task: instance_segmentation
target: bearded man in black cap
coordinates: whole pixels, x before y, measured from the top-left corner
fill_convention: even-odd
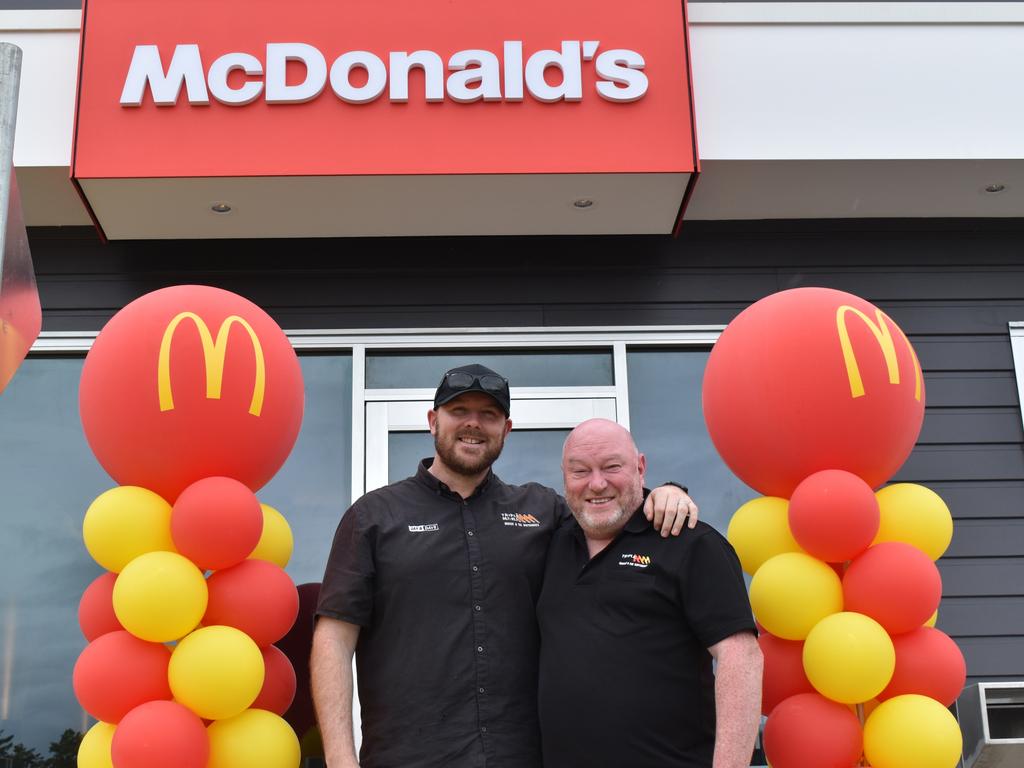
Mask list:
[[[319,600],[311,666],[312,688],[329,768],[541,768],[537,711],[538,637],[535,606],[540,590],[548,545],[556,528],[572,519],[564,500],[553,490],[533,482],[518,487],[502,482],[491,470],[512,427],[508,380],[482,365],[469,365],[449,370],[442,379],[427,417],[435,445],[435,457],[421,461],[415,476],[364,495],[342,517],[328,561]],[[697,509],[680,487],[663,486],[652,493],[645,511],[661,529],[678,535],[688,515],[694,524]],[[355,757],[352,728],[352,654],[356,654],[363,733],[360,760]]]

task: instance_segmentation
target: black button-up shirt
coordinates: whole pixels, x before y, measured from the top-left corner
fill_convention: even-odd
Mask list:
[[[545,768],[598,768],[624,766],[632,768],[711,767],[715,733],[714,682],[709,647],[738,632],[755,631],[739,561],[729,543],[705,522],[678,537],[662,538],[638,509],[614,541],[590,560],[584,533],[574,521],[557,532],[550,546],[543,589],[537,608],[542,638],[539,699]]]
[[[509,486],[491,473],[465,501],[428,472],[428,459],[413,477],[365,495],[348,510],[338,528],[324,578],[317,613],[361,626],[356,658],[363,731],[361,763],[365,768],[477,768],[539,768],[541,763],[536,709],[538,642],[535,605],[540,592],[547,549],[554,530],[570,516],[563,500],[552,489],[536,484]]]

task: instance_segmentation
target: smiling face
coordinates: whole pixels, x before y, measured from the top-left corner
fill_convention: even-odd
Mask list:
[[[493,397],[479,392],[467,392],[428,413],[428,422],[434,438],[436,455],[434,459],[455,474],[471,477],[484,473],[500,455],[506,436],[511,428],[512,424]]]
[[[589,538],[612,538],[620,531],[643,501],[643,482],[646,465],[645,457],[638,452],[629,432],[614,422],[601,419],[593,419],[579,425],[570,435],[565,444],[562,463],[566,499],[581,527]]]

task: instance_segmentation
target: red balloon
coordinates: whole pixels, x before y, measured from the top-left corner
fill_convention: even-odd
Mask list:
[[[829,562],[841,562],[853,559],[871,545],[878,531],[880,520],[879,504],[871,487],[856,475],[842,470],[826,470],[816,473],[803,480],[794,491],[788,507],[788,518],[791,531],[797,542],[808,554]]]
[[[197,481],[184,490],[173,505],[171,520],[171,533],[176,549],[203,570],[214,570],[228,568],[241,562],[254,550],[259,541],[263,527],[263,514],[259,501],[248,487],[236,480],[225,477],[212,477]]]
[[[101,331],[85,361],[80,386],[80,412],[87,441],[105,470],[121,485],[137,485],[151,489],[172,503],[187,486],[207,476],[226,476],[239,480],[256,492],[283,464],[297,437],[303,412],[303,386],[298,360],[285,334],[263,310],[236,294],[206,286],[176,286],[144,295],[118,312]]]
[[[263,560],[246,560],[236,566],[213,573],[207,580],[209,597],[207,610],[202,622],[205,626],[222,625],[234,627],[246,633],[262,648],[282,638],[293,625],[298,611],[298,594],[289,576],[277,565]]]
[[[263,655],[265,670],[264,686],[250,708],[267,710],[281,716],[290,708],[296,693],[296,673],[289,659],[280,649],[272,644],[261,649]]]
[[[923,625],[937,609],[941,598],[941,577],[933,561],[919,549],[901,542],[883,542],[871,547],[851,562],[843,578],[844,610],[864,614],[874,619],[892,635],[908,632]]]
[[[765,495],[788,498],[803,479],[824,469],[843,469],[861,477],[872,487],[878,487],[898,470],[912,450],[922,424],[925,398],[919,363],[907,339],[895,323],[873,305],[851,294],[824,288],[801,288],[777,293],[754,303],[731,322],[712,349],[703,380],[703,410],[709,433],[720,455],[741,480]]]
[[[137,707],[126,714],[114,733],[111,745],[111,757],[114,768],[206,768],[210,750],[208,735],[201,719],[184,706],[172,701],[154,701]]]
[[[930,627],[920,627],[912,631],[892,638],[896,656],[896,663],[893,676],[887,687],[876,697],[881,701],[904,694],[919,694],[936,700],[948,707],[959,697],[966,680],[966,665],[962,653],[954,641],[941,631]]]
[[[847,706],[829,700],[817,693],[804,693],[789,698],[777,705],[768,718],[764,727],[763,740],[766,757],[774,768],[853,768],[862,756],[863,736],[859,721]]]
[[[807,678],[804,670],[802,656],[804,642],[784,640],[765,632],[757,637],[764,659],[761,712],[768,716],[778,704],[792,696],[803,693],[813,693],[815,690]]]
[[[96,719],[109,723],[118,723],[129,711],[142,704],[156,700],[170,700],[172,695],[167,678],[170,652],[164,645],[140,640],[125,630],[105,634],[90,643],[79,656],[73,671],[73,686],[76,697],[83,708]]]
[[[78,618],[81,630],[87,641],[91,642],[106,633],[125,629],[117,619],[113,609],[112,594],[117,574],[106,572],[94,580],[85,590],[80,601],[78,609]]]

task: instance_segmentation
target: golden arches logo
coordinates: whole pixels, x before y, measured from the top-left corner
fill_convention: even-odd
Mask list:
[[[255,372],[252,398],[248,412],[256,417],[260,416],[264,402],[266,381],[265,361],[261,344],[256,333],[246,320],[236,315],[228,316],[220,326],[215,341],[204,319],[191,312],[182,312],[173,318],[165,330],[160,346],[158,362],[158,398],[161,412],[174,409],[170,369],[171,343],[179,325],[185,320],[190,320],[194,323],[202,345],[206,379],[206,399],[220,399],[221,395],[228,340],[231,327],[236,323],[246,330],[251,341],[255,357]]]
[[[914,396],[916,400],[921,401],[922,375],[919,361],[909,340],[888,316],[876,308],[877,323],[859,309],[845,304],[837,309],[836,318],[840,344],[848,377],[852,397],[857,398],[866,395],[856,355],[851,342],[846,317],[847,313],[852,313],[862,320],[874,337],[884,357],[890,384],[900,384],[900,371],[895,347],[889,325],[891,323],[905,343],[910,354],[915,376],[915,387]]]

